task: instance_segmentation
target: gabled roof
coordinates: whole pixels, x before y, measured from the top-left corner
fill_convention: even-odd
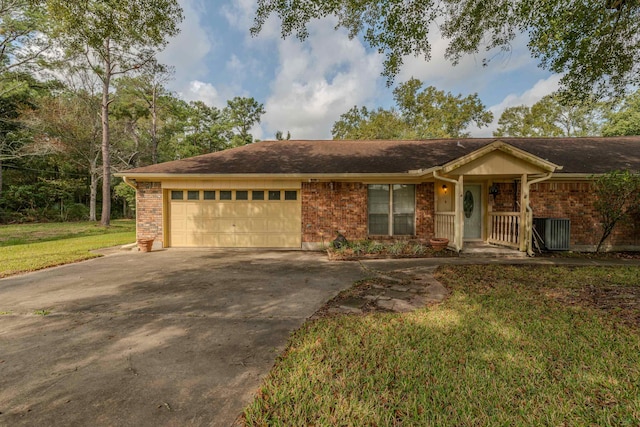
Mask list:
[[[513,158],[521,160],[534,166],[547,173],[562,169],[562,166],[553,163],[499,140],[493,142],[482,147],[481,148],[452,161],[442,166],[441,173],[448,173],[477,161],[484,161],[483,157],[489,156],[491,154],[497,152],[502,152]]]
[[[441,139],[414,141],[365,140],[361,141],[328,140],[322,141],[303,140],[258,142],[237,148],[165,163],[133,169],[119,174],[134,177],[176,175],[229,175],[266,174],[271,175],[356,174],[394,174],[439,168],[497,141],[514,147],[552,165],[562,166],[560,174],[594,174],[623,169],[640,171],[640,136],[633,137],[537,138],[487,138]]]

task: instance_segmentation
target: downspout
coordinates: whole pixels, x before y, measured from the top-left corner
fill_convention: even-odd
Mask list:
[[[534,254],[532,248],[532,237],[533,217],[533,213],[532,209],[530,205],[530,196],[528,196],[526,204],[527,218],[528,226],[526,227],[527,231],[525,238],[527,239],[527,255],[532,257]],[[536,184],[551,178],[553,172],[549,172],[544,176],[530,181],[526,184],[530,188],[531,184]],[[529,191],[526,192],[529,194]]]
[[[459,219],[457,215],[458,207],[458,199],[455,195],[457,190],[458,180],[453,179],[444,177],[438,174],[437,170],[434,170],[433,173],[434,178],[443,181],[448,182],[453,184],[454,198],[454,211],[457,213],[454,217],[454,240],[453,245],[455,250],[458,252],[461,250],[461,246],[459,243],[458,229],[457,225]]]
[[[124,182],[132,188],[137,191],[137,183],[134,179],[132,183],[126,176],[122,176]]]

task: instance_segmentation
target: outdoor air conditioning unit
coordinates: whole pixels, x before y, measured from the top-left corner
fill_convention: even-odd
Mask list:
[[[534,218],[534,239],[538,238],[542,240],[542,248],[551,251],[555,251],[570,250],[570,219],[566,218]]]

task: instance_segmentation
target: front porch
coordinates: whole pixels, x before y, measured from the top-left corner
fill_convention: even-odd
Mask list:
[[[444,166],[433,174],[435,178],[435,236],[449,239],[449,247],[461,253],[499,253],[501,250],[532,254],[532,246],[533,212],[529,204],[529,190],[531,185],[550,178],[552,173],[561,167],[502,143],[497,142]],[[503,194],[507,188],[512,199],[509,203],[505,203]]]

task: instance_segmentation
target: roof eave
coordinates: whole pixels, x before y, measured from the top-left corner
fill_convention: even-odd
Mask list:
[[[413,170],[405,172],[383,173],[291,173],[293,174],[272,173],[232,174],[198,173],[193,174],[187,173],[129,173],[125,171],[114,174],[117,177],[125,177],[129,179],[145,180],[168,179],[239,179],[243,180],[248,179],[266,178],[271,179],[298,179],[307,180],[311,179],[326,180],[337,179],[376,178],[419,178],[431,175],[436,168]]]

